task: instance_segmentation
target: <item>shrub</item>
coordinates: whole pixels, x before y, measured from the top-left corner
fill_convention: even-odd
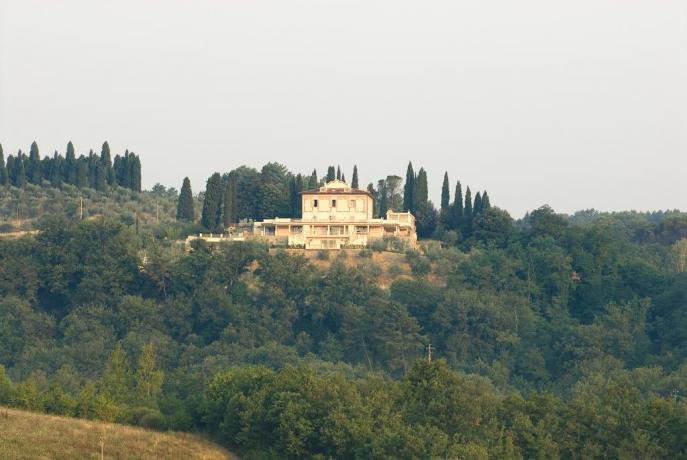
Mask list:
[[[411,268],[412,273],[417,276],[423,276],[431,272],[431,262],[427,257],[423,256],[416,252],[410,252],[406,254],[406,259],[409,264]]]
[[[328,250],[322,249],[318,251],[317,255],[317,259],[320,260],[328,260],[330,256],[330,254]]]

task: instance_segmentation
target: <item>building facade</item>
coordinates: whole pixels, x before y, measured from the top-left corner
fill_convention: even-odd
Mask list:
[[[300,219],[286,218],[276,218],[254,223],[254,235],[270,239],[273,243],[295,247],[302,247],[306,249],[339,249],[345,247],[364,247],[374,240],[386,237],[397,237],[413,248],[417,242],[415,219],[411,213],[388,211],[386,218],[374,218],[374,199],[368,191],[352,188],[342,181],[333,180],[318,189],[301,192],[302,215]]]

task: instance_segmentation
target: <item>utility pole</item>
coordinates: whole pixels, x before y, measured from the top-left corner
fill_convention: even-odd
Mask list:
[[[428,362],[431,363],[432,361],[432,347],[431,343],[430,343],[427,348],[428,350]]]

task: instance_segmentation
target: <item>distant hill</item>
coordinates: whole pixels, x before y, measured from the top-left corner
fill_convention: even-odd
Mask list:
[[[100,459],[102,453],[107,459],[118,458],[134,459],[148,458],[203,459],[208,460],[237,458],[222,448],[194,435],[179,433],[164,433],[123,425],[46,415],[0,407],[0,458],[15,459],[61,458]]]

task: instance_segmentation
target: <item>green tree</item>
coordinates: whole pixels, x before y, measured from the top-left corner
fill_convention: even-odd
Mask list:
[[[115,181],[114,173],[113,168],[109,143],[106,140],[102,145],[100,157],[100,162],[104,168],[106,176],[107,184],[110,186],[114,185]]]
[[[219,229],[221,221],[221,199],[222,195],[221,184],[221,177],[219,173],[214,173],[207,181],[202,212],[201,223],[205,228],[211,231],[215,231]]]
[[[130,171],[129,175],[130,179],[130,189],[136,192],[141,192],[141,165],[140,158],[131,152],[130,157]]]
[[[388,196],[387,192],[386,181],[382,179],[378,181],[377,190],[377,200],[376,198],[377,206],[376,208],[378,217],[385,217],[388,210]]]
[[[232,174],[229,174],[229,176],[225,186],[223,202],[223,223],[226,228],[232,224],[237,223],[236,193],[236,182]]]
[[[441,221],[444,227],[450,227],[451,220],[450,203],[450,199],[449,180],[447,172],[445,172],[442,185],[441,196],[441,200],[440,211]]]
[[[460,230],[462,224],[463,216],[463,199],[462,188],[459,180],[456,185],[453,204],[451,210],[451,228],[456,230]]]
[[[318,186],[319,179],[318,178],[316,170],[314,168],[311,175],[309,180],[308,187],[310,189],[316,189]]]
[[[132,383],[132,377],[126,354],[120,343],[117,343],[113,351],[110,355],[108,359],[101,383],[101,391],[114,401],[121,403],[130,401],[131,397]]]
[[[337,180],[341,180],[342,178],[341,173],[340,166],[337,166],[336,171],[336,178]]]
[[[194,199],[192,193],[190,181],[188,177],[184,177],[178,200],[176,218],[181,221],[193,221],[195,218]]]
[[[461,227],[461,232],[464,237],[469,238],[472,234],[473,212],[473,207],[472,196],[471,191],[469,186],[467,186],[465,194],[465,202],[463,210],[463,221]]]
[[[24,163],[24,156],[20,149],[14,162],[13,182],[16,187],[23,187],[26,183],[26,175]]]
[[[139,357],[135,377],[136,387],[138,391],[139,398],[144,401],[150,402],[160,394],[161,389],[164,377],[164,373],[156,368],[156,358],[154,348],[152,344],[148,342],[143,348]]]
[[[351,187],[354,189],[358,189],[359,187],[359,182],[357,165],[354,165],[352,177]]]
[[[407,168],[406,178],[404,187],[403,204],[403,211],[409,211],[414,212],[415,208],[414,206],[415,202],[414,193],[415,183],[416,179],[412,164],[410,161]]]
[[[474,201],[473,212],[473,216],[476,216],[482,213],[482,200],[481,193],[478,191],[475,197]]]
[[[65,182],[72,185],[77,185],[77,166],[76,161],[75,150],[72,142],[70,140],[67,145],[65,160],[64,179]]]
[[[8,172],[6,168],[4,156],[2,148],[2,146],[0,143],[0,186],[3,186],[8,185],[9,181],[9,176]]]
[[[79,188],[84,188],[88,187],[89,183],[88,164],[88,160],[82,154],[76,161],[76,170],[77,172],[75,185]]]
[[[62,183],[63,179],[63,174],[62,170],[64,162],[63,158],[55,150],[50,166],[49,179],[52,187],[60,187]]]
[[[40,184],[42,180],[40,157],[39,150],[36,142],[35,141],[31,143],[28,165],[28,169],[27,174],[29,182],[35,184]]]
[[[482,195],[482,211],[487,210],[491,208],[490,200],[486,190],[485,190]]]

